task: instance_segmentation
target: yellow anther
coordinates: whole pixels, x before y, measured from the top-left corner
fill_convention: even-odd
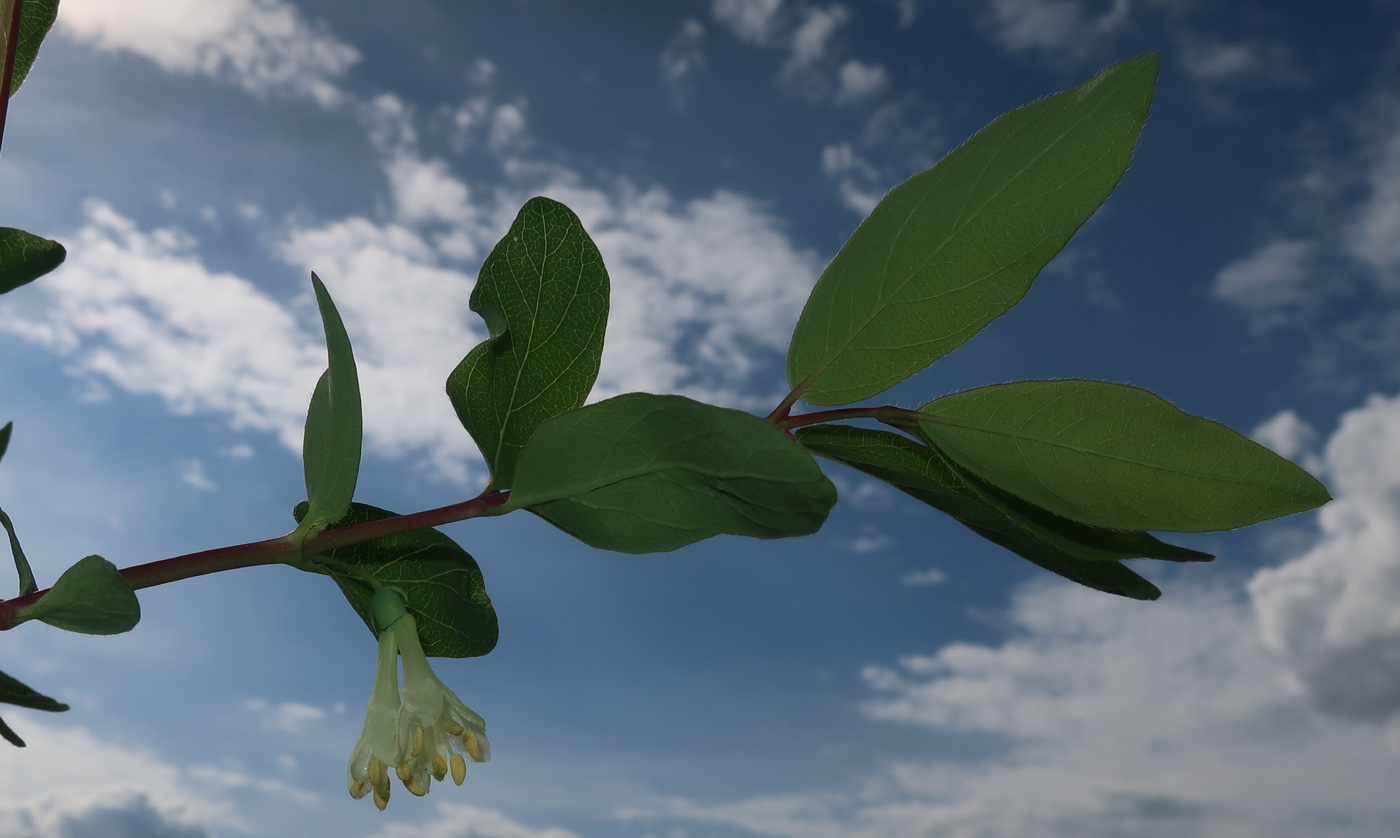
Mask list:
[[[482,750],[480,741],[473,731],[467,730],[462,736],[462,741],[465,749],[475,762],[482,762]]]
[[[381,796],[380,791],[376,788],[374,795],[374,803],[380,811],[384,811],[387,806],[388,799],[387,795]]]
[[[424,796],[429,792],[415,779],[411,777],[407,780],[405,780],[405,787],[413,794],[420,797]]]
[[[364,782],[352,781],[349,784],[349,792],[353,799],[361,799],[369,791],[369,784]]]
[[[454,736],[461,736],[465,729],[459,724],[449,719],[442,722],[442,725],[449,735]]]
[[[377,787],[384,785],[386,778],[383,764],[380,759],[376,757],[372,757],[368,767],[368,777],[371,784]]]
[[[446,774],[448,767],[446,762],[441,755],[435,754],[433,757],[433,775],[436,780],[441,781]]]
[[[399,779],[407,786],[412,779],[413,775],[410,766],[407,761],[396,766],[396,773]]]
[[[466,770],[465,761],[460,754],[454,753],[451,756],[451,772],[455,784],[461,786],[465,778]]]
[[[416,757],[421,754],[425,746],[425,735],[423,727],[415,727],[413,735],[413,743],[411,751],[411,756]]]

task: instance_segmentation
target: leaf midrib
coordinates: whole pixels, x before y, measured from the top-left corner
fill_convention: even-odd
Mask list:
[[[890,304],[889,300],[901,291],[945,248],[962,229],[976,219],[984,208],[1014,183],[1031,167],[1058,145],[1072,130],[1097,113],[1107,104],[1108,96],[1104,101],[1069,126],[1048,146],[984,201],[973,213],[957,224],[919,266],[908,273],[860,323],[804,378],[803,389],[809,387],[821,375]],[[932,194],[931,188],[907,214],[894,238],[886,255],[887,266],[895,245],[899,240],[915,212]],[[1027,126],[1008,136],[998,153],[1020,133],[1026,130]],[[983,281],[987,278],[982,277],[964,287]],[[985,174],[988,167],[984,166],[978,180]]]

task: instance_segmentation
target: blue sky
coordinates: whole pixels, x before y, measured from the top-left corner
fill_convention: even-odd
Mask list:
[[[326,280],[356,345],[366,405],[366,455],[358,499],[406,513],[475,495],[485,470],[441,390],[447,372],[485,333],[466,305],[479,263],[529,196],[545,193],[573,207],[598,243],[612,278],[612,310],[597,397],[635,390],[676,392],[765,414],[782,394],[786,342],[812,282],[876,199],[1006,110],[1082,81],[1112,61],[1153,50],[1164,56],[1157,98],[1133,164],[1117,192],[1009,315],[891,395],[902,406],[984,382],[1080,376],[1133,383],[1246,432],[1320,475],[1338,500],[1321,511],[1238,532],[1172,539],[1220,555],[1210,566],[1135,565],[1165,591],[1158,603],[1120,601],[1053,578],[896,492],[830,465],[843,499],[819,535],[774,543],[721,538],[660,556],[592,552],[527,514],[446,528],[480,562],[503,629],[491,656],[439,663],[438,672],[487,721],[494,759],[420,800],[397,793],[385,814],[345,794],[344,771],[373,681],[374,641],[329,583],[282,567],[244,570],[142,592],[143,622],[129,635],[93,639],[28,624],[0,638],[0,668],[74,706],[66,715],[4,711],[30,748],[0,752],[0,837],[339,835],[372,838],[702,838],[1395,836],[1400,826],[1400,265],[1400,5],[1126,0],[986,0],[400,3],[263,0],[63,0],[58,25],[11,110],[0,163],[0,222],[60,239],[70,251],[63,269],[0,300],[0,385],[15,438],[0,470],[0,502],[15,520],[42,583],[91,552],[125,565],[285,533],[302,492],[299,429],[323,356],[308,271]]]

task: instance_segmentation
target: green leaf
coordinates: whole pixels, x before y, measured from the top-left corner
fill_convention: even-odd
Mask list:
[[[491,488],[511,488],[517,459],[526,442],[544,420],[582,406],[598,375],[609,308],[609,281],[600,254],[575,214],[561,203],[536,196],[523,206],[511,227],[482,265],[469,305],[488,325],[490,337],[471,351],[448,377],[447,391],[458,416],[480,448],[491,471]]]
[[[23,596],[37,591],[38,587],[29,564],[19,541],[12,522],[7,513],[0,509],[0,523],[4,528],[8,536],[13,557],[16,566],[19,582],[19,595]]]
[[[7,293],[32,281],[57,268],[66,259],[66,250],[61,244],[14,228],[0,228],[0,294]]]
[[[41,44],[56,19],[58,8],[58,0],[24,0],[21,16],[19,37],[16,49],[10,87],[11,97],[20,88],[37,56]],[[6,20],[3,25],[8,26],[10,21]]]
[[[383,585],[400,589],[416,621],[425,654],[437,657],[468,657],[484,655],[493,650],[498,638],[497,618],[485,589],[483,576],[474,558],[451,539],[434,529],[424,529],[341,547],[309,560],[318,570],[331,576],[371,632],[377,635],[371,606],[374,590],[362,577],[369,575]],[[329,528],[336,528],[394,517],[394,513],[362,503],[353,503],[345,517]],[[298,522],[303,522],[309,505],[302,501],[292,513]]]
[[[46,595],[34,603],[20,610],[17,615],[17,622],[37,619],[54,627],[83,634],[108,635],[130,631],[140,620],[140,607],[134,590],[113,564],[100,556],[93,555],[84,558],[63,573]]]
[[[1034,102],[1002,116],[935,165],[892,190],[860,225],[819,279],[795,329],[788,356],[788,381],[807,403],[841,405],[870,397],[909,377],[970,338],[1024,297],[1035,277],[1112,192],[1127,166],[1152,100],[1159,61],[1154,53],[1114,64],[1081,86]]]
[[[41,694],[4,672],[0,672],[0,702],[8,703],[27,708],[51,712],[61,712],[69,710],[69,706]],[[18,747],[25,747],[25,742],[0,718],[0,736]]]
[[[833,425],[822,425],[798,429],[796,439],[813,453],[864,472],[955,518],[978,534],[1048,570],[1091,588],[1135,599],[1150,600],[1160,597],[1160,590],[1117,561],[1139,556],[1184,561],[1204,561],[1212,556],[1161,542],[1146,533],[1117,531],[1083,526],[1023,504],[1003,504],[1004,494],[976,484],[930,447],[888,431]]]
[[[771,539],[816,533],[836,499],[835,489],[810,456],[785,433],[756,416],[679,397],[633,392],[561,415],[543,424],[527,444],[518,461],[515,485],[505,509],[526,508],[593,547],[631,553],[664,552],[723,533]]]
[[[1318,507],[1331,499],[1325,487],[1303,469],[1223,425],[1184,413],[1156,395],[1138,388],[1094,380],[1022,381],[947,395],[921,408],[928,418],[920,423],[922,434],[962,468],[1007,492],[1064,517],[1087,524],[1121,529],[1196,532],[1230,529]]]
[[[350,507],[357,481],[362,447],[362,411],[358,377],[349,337],[331,298],[319,278],[313,272],[312,281],[323,322],[328,351],[329,365],[315,387],[307,416],[303,447],[304,473],[310,511],[300,523],[299,532],[307,534],[319,531],[342,517]]]
[[[0,460],[2,460],[8,448],[13,428],[13,422],[7,422],[0,430]]]

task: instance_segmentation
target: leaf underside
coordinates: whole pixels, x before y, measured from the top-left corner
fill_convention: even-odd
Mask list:
[[[1152,600],[1161,595],[1156,587],[1120,563],[1122,559],[1153,558],[1175,561],[1211,561],[1212,555],[1164,543],[1145,532],[1093,527],[1071,521],[1017,499],[961,471],[934,448],[893,432],[839,425],[819,425],[797,430],[797,439],[813,453],[864,472],[945,513],[982,536],[1048,570],[1091,588],[1135,599]]]
[[[483,574],[472,556],[447,536],[432,528],[367,541],[329,551],[325,557],[376,578],[383,585],[400,589],[416,622],[425,654],[436,657],[470,657],[488,654],[498,641],[497,617],[485,589]],[[363,579],[332,564],[321,564],[317,569],[331,576],[372,634],[376,634],[371,604],[374,591]],[[353,503],[345,517],[327,529],[331,529],[393,517],[395,513],[362,503]],[[304,519],[308,505],[302,501],[292,513],[299,523]]]
[[[323,322],[328,352],[328,367],[316,384],[307,414],[303,444],[304,475],[310,511],[298,529],[306,532],[315,532],[340,519],[350,507],[357,482],[362,448],[363,422],[360,390],[354,357],[348,334],[331,298],[320,279],[313,272],[312,281]]]
[[[819,530],[836,498],[835,490],[809,455],[784,432],[750,414],[697,402],[683,397],[637,393],[620,396],[564,414],[543,424],[522,452],[508,508],[526,508],[593,547],[629,553],[664,552],[719,534],[772,538],[806,535]]]
[[[963,343],[1022,299],[1036,276],[1111,193],[1125,171],[1152,101],[1159,62],[1154,53],[1113,64],[1083,85],[1024,106],[997,119],[933,167],[891,190],[857,229],[819,279],[797,325],[787,356],[790,385],[811,405],[838,405],[858,401],[888,389]]]
[[[1200,532],[1231,529],[1317,507],[1331,499],[1324,486],[1302,468],[1223,425],[1184,413],[1153,393],[1135,387],[1089,380],[1019,381],[942,396],[920,410],[930,417],[919,424],[919,432],[963,469],[1010,494],[1069,519],[1097,526],[1137,530]]]

